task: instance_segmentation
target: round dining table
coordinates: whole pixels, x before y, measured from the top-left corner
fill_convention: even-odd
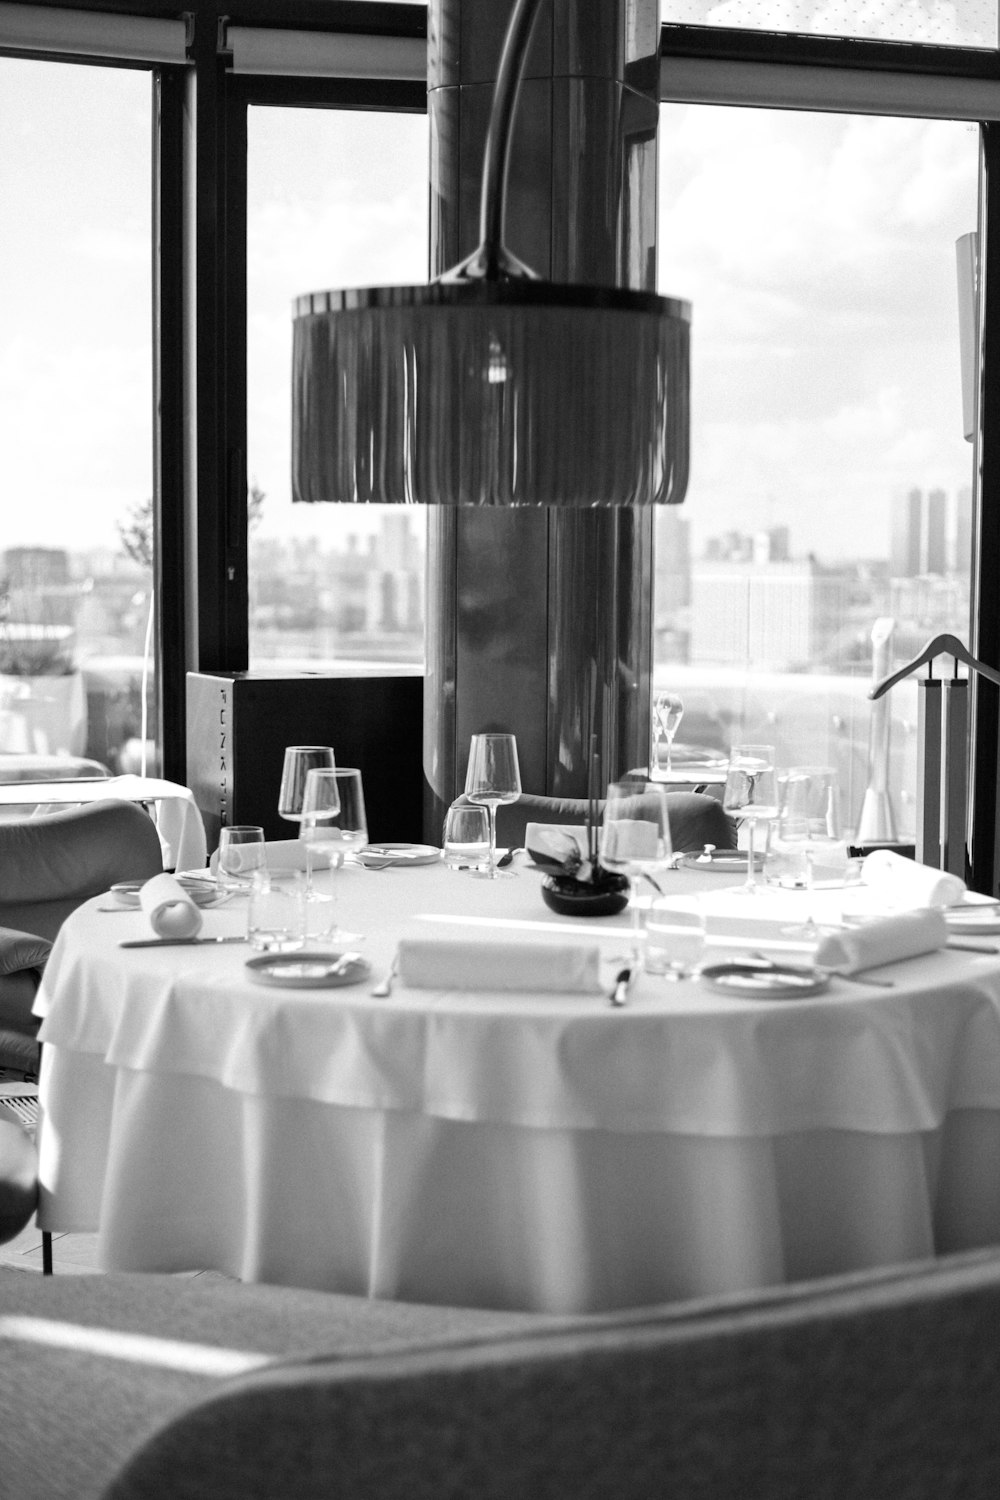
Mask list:
[[[150,935],[146,916],[98,897],[71,915],[57,938],[38,997],[43,1047],[40,1083],[40,1228],[98,1233],[98,1263],[107,1270],[219,1271],[233,1277],[411,1301],[569,1314],[727,1293],[1000,1242],[1000,954],[941,950],[879,970],[891,989],[835,976],[823,992],[792,1000],[723,996],[701,979],[639,974],[622,1008],[607,999],[630,945],[626,915],[590,923],[553,915],[542,902],[540,873],[519,857],[510,878],[489,880],[436,863],[320,873],[369,968],[362,981],[342,987],[294,988],[258,983],[245,943],[123,948],[120,942]],[[483,981],[382,987],[403,934],[439,935],[443,951],[458,931],[481,942]],[[530,972],[490,968],[497,954],[552,941],[597,949],[599,988],[574,992],[532,989]],[[766,944],[757,916],[801,917],[801,892],[742,897],[749,933],[719,939],[718,957]],[[724,904],[733,878],[691,868],[663,874],[664,887],[710,912]],[[245,897],[204,909],[203,936],[240,936],[247,926]]]

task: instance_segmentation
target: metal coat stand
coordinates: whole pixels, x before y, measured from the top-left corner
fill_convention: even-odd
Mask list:
[[[934,637],[914,660],[877,683],[868,694],[871,700],[879,699],[900,681],[927,663],[929,674],[918,682],[917,803],[916,860],[965,878],[967,871],[966,839],[968,810],[969,759],[969,678],[958,677],[958,662],[1000,686],[1000,673],[974,658],[956,636],[944,634]],[[933,677],[933,658],[945,654],[953,656],[954,672],[950,679]]]

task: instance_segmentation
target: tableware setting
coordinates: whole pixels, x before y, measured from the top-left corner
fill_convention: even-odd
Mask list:
[[[481,870],[487,866],[490,856],[490,826],[488,810],[482,806],[470,806],[457,803],[448,808],[443,827],[443,857],[447,868],[455,870]]]
[[[642,911],[637,899],[636,882],[645,874],[653,878],[669,869],[672,852],[667,796],[661,787],[628,780],[609,784],[607,789],[600,841],[600,860],[602,865],[614,874],[628,877],[633,962],[640,965],[644,934],[642,930]]]
[[[658,770],[660,758],[660,745],[665,744],[665,771],[669,774],[672,770],[672,759],[673,743],[684,714],[684,702],[678,694],[671,692],[661,692],[654,697],[652,709],[653,739],[653,753],[651,759],[651,774]]]
[[[331,899],[336,899],[336,877],[348,855],[359,855],[368,845],[367,821],[361,773],[357,768],[315,767],[307,771],[300,813],[300,836],[307,852],[307,902],[316,895],[311,879],[311,860],[314,855],[324,859],[335,879]],[[364,934],[345,930],[336,923],[325,935],[329,941],[341,944],[361,941]]]
[[[216,880],[220,891],[230,894],[248,894],[254,873],[266,864],[266,850],[263,826],[254,825],[231,825],[221,828],[216,865]]]
[[[513,877],[515,871],[498,868],[496,848],[496,812],[498,806],[516,801],[522,792],[516,742],[514,734],[496,732],[485,732],[472,735],[464,793],[470,801],[486,807],[489,817],[489,855],[484,877],[492,879]]]
[[[286,988],[312,989],[349,986],[363,982],[372,972],[370,963],[361,953],[349,952],[323,952],[271,954],[263,955],[248,960],[245,966],[248,977],[255,983]]]
[[[777,814],[779,809],[774,747],[766,744],[747,743],[734,745],[730,755],[723,797],[724,810],[748,828],[747,877],[743,890],[746,895],[754,895],[758,889],[755,841],[758,822],[769,823]]]
[[[777,877],[779,883],[804,890],[807,906],[803,921],[786,930],[807,938],[817,938],[820,931],[814,912],[814,897],[817,868],[820,864],[824,874],[846,873],[847,845],[841,834],[837,773],[832,767],[794,766],[787,771],[782,788],[775,842],[775,862],[780,859],[785,867]]]
[[[357,862],[367,869],[377,870],[394,867],[409,867],[436,864],[440,862],[442,857],[442,850],[432,845],[407,843],[384,843],[376,845],[369,844],[355,855]]]
[[[158,938],[187,939],[194,937],[202,930],[203,918],[201,910],[183,885],[171,874],[165,872],[143,883],[138,894],[139,907],[147,918],[150,927]]]
[[[222,905],[230,899],[229,893],[222,891],[207,872],[205,878],[186,875],[172,877],[195,905],[203,909]],[[114,907],[100,907],[101,911],[134,911],[140,909],[140,892],[146,881],[130,880],[116,883],[110,887],[109,893],[116,903]]]
[[[305,882],[300,872],[276,872],[265,868],[255,872],[251,886],[247,917],[247,938],[252,949],[267,953],[281,954],[298,951],[305,947],[307,931]]]

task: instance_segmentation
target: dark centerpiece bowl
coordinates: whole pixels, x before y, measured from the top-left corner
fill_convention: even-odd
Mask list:
[[[541,889],[544,903],[558,915],[586,917],[596,917],[616,915],[628,905],[630,887],[627,876],[594,865],[590,877],[582,880],[570,875],[550,874],[543,880]]]

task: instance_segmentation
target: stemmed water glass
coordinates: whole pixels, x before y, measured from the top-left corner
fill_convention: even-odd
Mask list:
[[[630,781],[609,784],[607,791],[601,833],[600,864],[607,869],[628,875],[630,880],[629,902],[632,927],[633,962],[638,964],[642,954],[641,918],[636,889],[638,878],[648,877],[655,886],[655,874],[669,868],[672,852],[667,797],[663,788]]]
[[[361,774],[357,768],[311,768],[306,777],[300,813],[300,837],[306,849],[307,867],[311,876],[311,855],[318,852],[326,856],[331,870],[339,869],[347,854],[363,849],[369,843]],[[328,934],[331,940],[341,942],[359,941],[362,934],[345,931],[338,926]]]
[[[684,706],[682,698],[674,692],[662,692],[655,697],[653,707],[654,747],[652,770],[658,769],[659,759],[659,745],[661,740],[666,741],[666,771],[669,775],[672,768],[672,744],[684,714]]]
[[[516,801],[522,792],[515,735],[507,733],[487,732],[472,735],[465,788],[465,794],[472,802],[486,806],[489,813],[489,861],[485,876],[494,879],[515,875],[513,870],[498,871],[496,851],[496,810],[499,805]]]
[[[772,820],[778,814],[778,798],[774,746],[760,744],[736,744],[731,750],[723,796],[724,810],[748,824],[748,848],[747,881],[740,889],[747,894],[755,894],[758,888],[756,876],[755,835],[757,823]]]
[[[298,822],[301,816],[303,798],[308,772],[313,769],[324,768],[331,769],[335,767],[334,750],[328,746],[290,746],[285,749],[283,767],[278,799],[278,811],[280,816],[289,821]]]
[[[835,858],[834,850],[845,850],[840,824],[837,776],[833,767],[790,767],[785,780],[777,828],[780,837],[787,850],[801,853],[804,870],[804,881],[809,905],[805,921],[785,931],[809,939],[819,937],[819,927],[813,914],[813,894],[815,887],[815,861],[825,852]]]

